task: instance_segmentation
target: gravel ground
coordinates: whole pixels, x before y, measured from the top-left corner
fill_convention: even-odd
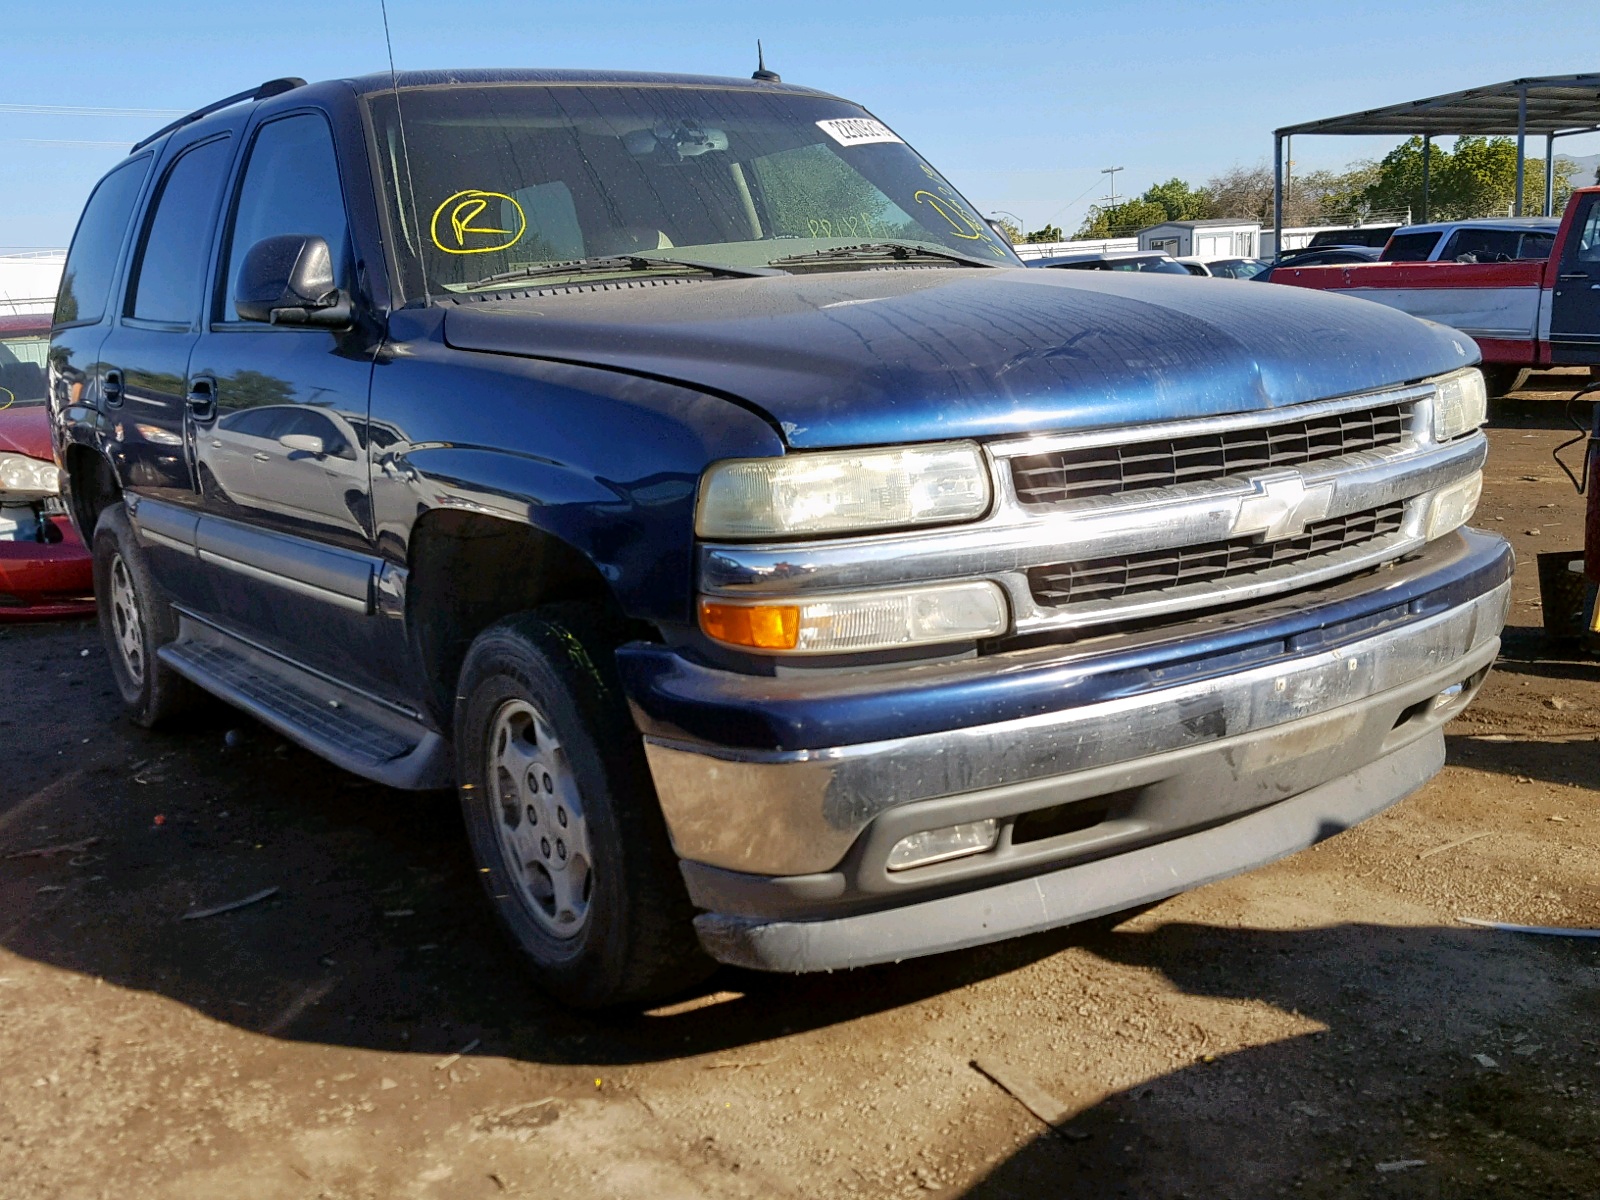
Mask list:
[[[1519,936],[1465,927],[1459,917],[1600,926],[1599,663],[1553,655],[1541,636],[1534,552],[1578,546],[1582,506],[1548,456],[1563,435],[1556,392],[1529,392],[1498,407],[1487,492],[1476,523],[1509,535],[1522,558],[1505,656],[1476,705],[1450,729],[1450,766],[1424,790],[1379,818],[1281,864],[1174,899],[1112,928],[1070,930],[895,967],[793,980],[726,971],[684,1002],[640,1016],[599,1020],[560,1011],[526,983],[486,920],[451,798],[393,793],[337,772],[220,705],[182,734],[145,734],[119,720],[96,631],[87,623],[7,629],[0,641],[0,1198],[214,1198],[743,1197],[1600,1197],[1600,941]],[[1072,1119],[1053,1132],[971,1063],[1065,1105]],[[180,916],[272,888],[270,898],[202,921]]]

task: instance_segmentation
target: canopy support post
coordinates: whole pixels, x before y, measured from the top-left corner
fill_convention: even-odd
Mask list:
[[[1274,138],[1274,258],[1280,257],[1285,249],[1282,244],[1283,234],[1283,139],[1282,135],[1275,133]]]
[[[1420,223],[1425,223],[1429,221],[1430,205],[1430,182],[1431,150],[1432,146],[1431,134],[1424,134],[1423,139],[1422,166],[1422,195]]]
[[[1518,88],[1518,112],[1516,177],[1514,207],[1514,216],[1521,217],[1524,213],[1525,140],[1526,134],[1527,104],[1527,94],[1526,87]]]
[[[1546,137],[1544,195],[1543,216],[1554,216],[1554,148],[1555,134],[1551,131]]]

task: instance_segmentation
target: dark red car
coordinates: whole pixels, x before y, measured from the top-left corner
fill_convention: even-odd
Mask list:
[[[51,323],[47,314],[0,316],[0,621],[93,614],[92,557],[67,518],[60,494],[60,475],[52,459],[46,396],[45,364]]]

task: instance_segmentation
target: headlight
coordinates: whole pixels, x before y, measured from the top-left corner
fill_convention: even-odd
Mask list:
[[[1479,428],[1486,420],[1487,400],[1486,390],[1482,373],[1474,367],[1437,381],[1433,410],[1433,432],[1435,442],[1446,442]]]
[[[702,597],[700,608],[701,628],[714,640],[742,648],[806,654],[859,652],[974,640],[1003,633],[1008,627],[1008,612],[999,586],[982,581],[859,594],[750,603]]]
[[[959,522],[983,516],[990,502],[989,475],[978,447],[970,442],[836,453],[800,453],[772,458],[724,461],[709,468],[702,481],[696,523],[698,535],[709,538],[760,538],[858,531]]]
[[[60,471],[53,463],[14,453],[0,453],[0,498],[15,501],[32,501],[60,495]]]
[[[1440,490],[1431,498],[1427,512],[1425,538],[1430,541],[1454,530],[1465,524],[1474,513],[1482,493],[1482,472],[1478,471]]]

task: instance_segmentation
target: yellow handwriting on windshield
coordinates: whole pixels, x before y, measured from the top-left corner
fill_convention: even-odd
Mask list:
[[[505,250],[520,240],[527,228],[526,214],[514,197],[503,193],[467,188],[447,197],[434,212],[431,225],[432,240],[441,251],[453,254],[477,254]],[[500,201],[502,218],[507,214],[507,204],[514,228],[498,228],[484,215],[493,201]]]
[[[0,411],[9,408],[15,401],[15,394],[10,390],[0,385],[0,393],[4,393],[0,398]]]
[[[985,240],[987,235],[984,227],[966,213],[964,209],[949,199],[925,190],[919,190],[913,196],[917,202],[927,204],[950,224],[954,236],[967,240]]]

